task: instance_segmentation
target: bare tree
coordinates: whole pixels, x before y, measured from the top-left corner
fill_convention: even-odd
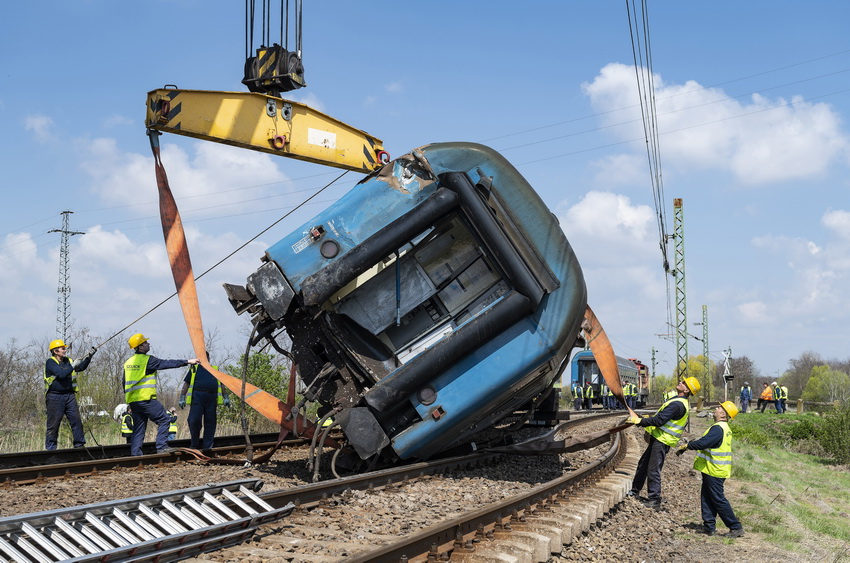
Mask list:
[[[797,397],[801,397],[808,381],[812,374],[812,371],[816,366],[827,365],[827,363],[819,353],[812,351],[805,351],[797,358],[789,359],[789,369],[780,377],[779,381],[789,389],[789,395]]]

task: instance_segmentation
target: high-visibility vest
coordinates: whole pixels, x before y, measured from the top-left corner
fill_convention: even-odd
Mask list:
[[[786,400],[788,399],[788,390],[786,386],[782,386],[780,387],[782,395],[781,398],[781,399]]]
[[[573,387],[573,397],[576,398],[583,398],[583,392],[581,387],[577,385]]]
[[[189,387],[186,396],[186,404],[191,406],[192,400],[192,394],[194,386],[195,377],[197,372],[197,364],[190,367],[191,378],[189,383]],[[217,398],[216,403],[219,405],[223,404],[223,393],[221,381],[218,381],[217,386]],[[218,370],[218,366],[211,365],[212,368]]]
[[[720,421],[711,426],[703,435],[704,436],[709,432],[712,427],[719,426],[723,431],[723,441],[719,447],[713,449],[699,450],[696,456],[694,463],[693,468],[708,475],[719,478],[727,478],[731,476],[732,460],[732,434],[727,421]]]
[[[48,377],[46,366],[45,367],[44,376],[43,374],[45,389],[45,393],[47,393],[51,384],[55,381],[56,377],[52,375]],[[79,392],[77,384],[77,379],[76,372],[72,370],[71,375],[72,387],[75,394]],[[52,356],[48,360],[52,359],[58,364],[60,363],[56,356]],[[69,357],[69,362],[73,362],[72,361]]]
[[[149,374],[145,374],[149,358],[148,354],[136,354],[125,362],[124,367],[125,378],[124,379],[125,403],[129,403],[148,400],[156,398],[156,372]]]
[[[601,395],[604,397],[606,397],[610,395],[610,390],[608,386],[606,385],[602,385],[601,390]]]
[[[674,401],[680,401],[685,407],[685,412],[684,416],[678,419],[669,421],[661,427],[649,426],[644,428],[656,439],[669,446],[674,446],[679,441],[681,437],[688,419],[689,407],[689,403],[687,399],[683,397],[676,397],[665,402],[656,413],[657,414]]]
[[[132,435],[132,429],[129,427],[132,422],[132,413],[126,413],[122,416],[121,423],[121,434],[124,436],[128,436]]]
[[[669,400],[677,396],[677,392],[674,390],[670,390],[664,394],[663,399],[665,401]]]
[[[177,421],[176,417],[172,417],[169,424],[169,433],[176,434],[178,429],[177,425]]]
[[[771,388],[767,386],[762,392],[760,396],[761,400],[773,400],[773,392]]]
[[[585,388],[585,392],[584,397],[592,399],[595,398],[593,386],[588,386]]]

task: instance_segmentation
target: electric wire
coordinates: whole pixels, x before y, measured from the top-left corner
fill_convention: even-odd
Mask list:
[[[238,247],[206,270],[194,278],[197,281],[211,271],[220,265],[276,225],[317,196],[348,173],[347,169],[329,183],[295,207],[289,212],[285,214]],[[119,335],[152,312],[177,295],[176,291],[156,305],[144,313],[139,317],[117,332],[97,345],[99,347]]]

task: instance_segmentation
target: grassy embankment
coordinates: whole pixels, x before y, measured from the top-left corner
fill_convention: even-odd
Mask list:
[[[734,458],[733,474],[729,484],[736,488],[743,501],[733,502],[733,506],[748,532],[762,533],[766,542],[792,553],[805,553],[813,541],[833,554],[833,561],[850,560],[850,468],[825,457],[810,428],[817,417],[813,414],[777,414],[765,412],[741,414],[732,422]]]

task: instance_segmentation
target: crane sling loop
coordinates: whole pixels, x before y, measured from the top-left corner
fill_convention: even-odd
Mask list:
[[[618,363],[609,339],[602,325],[588,304],[585,313],[585,320],[582,325],[586,341],[590,347],[595,360],[612,395],[618,398],[627,408],[631,417],[637,417],[636,413],[627,405],[624,395],[619,374]]]
[[[268,419],[281,426],[279,444],[289,432],[311,438],[317,430],[315,423],[306,423],[304,416],[290,417],[291,408],[276,397],[257,387],[245,382],[245,395],[242,395],[243,380],[221,372],[210,365],[206,354],[203,329],[195,281],[188,248],[178,208],[170,188],[165,170],[160,158],[159,131],[148,130],[149,136],[155,162],[161,221],[167,251],[176,288],[184,319],[192,344],[195,356],[200,359],[200,364],[233,393]],[[336,442],[330,439],[325,441],[325,446],[338,447]],[[298,427],[296,433],[293,418],[297,420]],[[262,461],[255,458],[254,463]]]

